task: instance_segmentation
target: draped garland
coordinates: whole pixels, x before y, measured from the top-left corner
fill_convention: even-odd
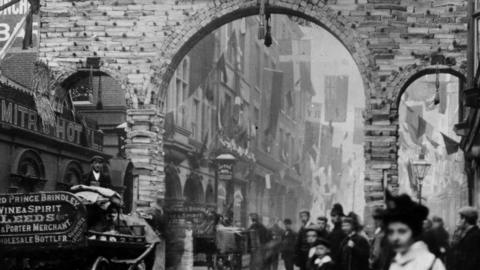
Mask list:
[[[42,125],[45,126],[51,125],[55,125],[55,112],[53,106],[52,106],[57,88],[62,87],[56,82],[58,81],[45,62],[37,61],[36,60],[34,68],[34,75],[32,81],[32,89],[37,110],[39,115],[42,120]]]

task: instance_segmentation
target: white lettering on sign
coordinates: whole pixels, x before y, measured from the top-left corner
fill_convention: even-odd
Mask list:
[[[10,26],[8,24],[4,23],[0,23],[0,42],[4,42],[8,40],[10,36]]]
[[[0,15],[24,15],[28,13],[30,6],[28,0],[21,0],[21,1],[7,8],[2,11],[0,11]],[[2,6],[11,2],[13,0],[0,0],[0,6]]]

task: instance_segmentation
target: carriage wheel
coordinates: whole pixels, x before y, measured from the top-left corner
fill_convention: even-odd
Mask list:
[[[91,270],[108,270],[109,268],[109,263],[108,259],[105,258],[100,256],[95,261],[92,267],[91,266]]]
[[[130,270],[147,270],[147,268],[144,260],[140,261],[138,264],[134,265],[132,265],[127,269]]]

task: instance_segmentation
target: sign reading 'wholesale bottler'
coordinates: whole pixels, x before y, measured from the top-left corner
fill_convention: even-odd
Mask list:
[[[0,249],[7,250],[30,247],[35,248],[41,247],[78,245],[84,243],[84,236],[86,229],[86,211],[84,206],[79,199],[72,194],[65,192],[43,192],[41,193],[17,194],[0,194]]]
[[[99,132],[86,127],[85,125],[70,121],[61,117],[56,116],[55,126],[43,125],[41,119],[36,111],[1,97],[0,98],[0,124],[3,126],[7,125],[10,127],[14,127],[19,129],[48,137],[57,140],[81,146],[85,146],[94,150],[101,151],[102,149],[102,136]]]

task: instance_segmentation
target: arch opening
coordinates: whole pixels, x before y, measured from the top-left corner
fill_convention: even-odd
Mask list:
[[[465,155],[459,146],[460,139],[451,128],[463,118],[463,109],[461,99],[461,92],[465,78],[462,74],[450,69],[428,69],[415,74],[401,90],[398,104],[399,118],[398,169],[399,169],[398,186],[400,192],[409,194],[429,207],[431,216],[440,216],[445,222],[447,228],[455,228],[457,216],[456,209],[468,203],[468,177],[465,171]],[[432,165],[424,177],[416,174],[415,167],[416,160],[425,160]]]

